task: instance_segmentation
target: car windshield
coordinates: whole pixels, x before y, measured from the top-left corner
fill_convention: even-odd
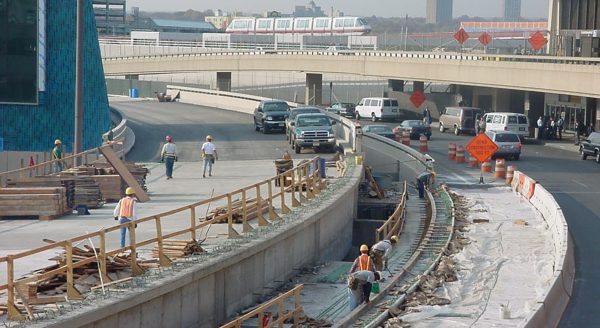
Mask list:
[[[392,129],[386,126],[369,126],[368,128],[368,132],[379,134],[386,133],[392,133]]]
[[[424,126],[423,122],[418,120],[412,120],[408,121],[405,121],[405,125],[411,127],[419,127]]]
[[[342,103],[342,107],[347,108],[353,108],[356,106],[352,103]]]
[[[496,134],[495,141],[498,142],[520,142],[520,140],[517,134]]]
[[[269,102],[263,104],[263,110],[264,112],[283,111],[287,111],[289,108],[289,106],[284,102]]]
[[[310,126],[328,126],[330,125],[329,121],[327,117],[317,116],[319,117],[298,117],[296,124],[297,127]]]
[[[314,108],[301,108],[297,109],[291,110],[290,119],[294,119],[298,114],[315,113],[319,113],[320,112],[318,109]]]

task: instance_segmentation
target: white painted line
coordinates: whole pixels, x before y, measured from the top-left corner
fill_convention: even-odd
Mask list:
[[[577,184],[586,188],[588,188],[588,186],[574,179],[571,180],[571,181]]]

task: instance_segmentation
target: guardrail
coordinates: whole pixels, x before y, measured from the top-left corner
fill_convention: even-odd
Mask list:
[[[277,326],[282,327],[286,320],[293,318],[293,327],[298,327],[300,322],[299,316],[304,311],[300,303],[300,293],[304,285],[301,284],[285,293],[281,294],[276,298],[262,304],[250,312],[220,327],[221,328],[242,328],[242,323],[258,315],[257,327],[261,328]],[[278,314],[277,319],[272,322],[269,317],[264,315],[266,314],[268,309],[277,304]],[[291,311],[286,311],[285,306],[286,299],[291,298],[292,296],[294,300],[294,307]]]
[[[17,287],[30,283],[36,283],[59,274],[65,274],[67,282],[67,299],[82,299],[81,294],[75,289],[73,270],[86,264],[98,262],[98,273],[106,282],[110,281],[107,275],[106,266],[107,257],[130,250],[129,264],[135,277],[144,273],[137,259],[137,248],[155,244],[158,248],[158,260],[160,266],[170,266],[172,261],[165,253],[162,242],[166,239],[189,234],[192,240],[196,240],[198,230],[227,218],[228,238],[238,238],[240,234],[233,225],[233,214],[242,214],[242,234],[253,230],[247,219],[249,208],[256,207],[258,226],[264,226],[270,224],[263,216],[263,209],[267,208],[270,220],[276,220],[280,218],[274,210],[274,202],[279,198],[281,213],[286,214],[291,211],[285,196],[287,192],[291,192],[290,207],[298,207],[328,187],[321,177],[322,168],[320,158],[316,157],[308,161],[276,176],[244,188],[172,210],[82,235],[65,240],[52,243],[32,250],[0,257],[0,263],[6,263],[7,283],[0,286],[0,291],[7,290],[8,297],[7,304],[9,320],[25,320],[15,304],[15,290],[24,304],[30,319],[34,318],[27,302],[28,298]],[[47,272],[23,279],[14,279],[15,261],[54,249],[64,249],[67,263]],[[165,234],[162,228],[163,220],[176,214],[189,214],[190,227]],[[214,203],[220,201],[225,201],[225,212],[198,224],[196,212],[198,207]],[[96,256],[84,258],[79,257],[75,263],[73,252],[74,244],[88,240],[93,246],[92,239],[97,239],[95,245],[100,245]],[[106,244],[107,234],[116,232],[126,228],[129,233],[129,246],[108,250]],[[135,227],[140,224],[154,224],[155,237],[141,241],[136,238]],[[234,206],[234,197],[241,197]],[[248,195],[254,195],[254,199],[249,199]],[[279,185],[279,191],[273,191]]]
[[[376,242],[387,239],[389,240],[393,235],[397,235],[401,231],[404,224],[405,212],[406,206],[406,202],[408,198],[407,187],[407,182],[405,181],[403,185],[403,192],[400,201],[395,210],[381,227],[376,230],[375,234],[375,238]]]

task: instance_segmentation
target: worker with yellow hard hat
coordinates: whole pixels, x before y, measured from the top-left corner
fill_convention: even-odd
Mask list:
[[[54,143],[55,147],[52,149],[51,154],[51,158],[54,162],[53,163],[53,173],[57,173],[61,172],[64,168],[65,164],[62,160],[63,156],[62,143],[60,139],[56,139]]]
[[[119,221],[119,224],[127,223],[133,221],[137,220],[137,202],[134,189],[128,186],[125,191],[126,196],[121,199],[118,203],[113,212],[114,219]],[[120,246],[125,248],[128,227],[120,227]]]
[[[380,271],[384,269],[388,269],[388,261],[392,250],[394,245],[398,243],[399,239],[397,235],[393,235],[389,240],[385,239],[379,242],[372,246],[371,251],[375,261],[376,270]]]
[[[373,262],[371,258],[368,253],[370,248],[366,245],[362,244],[359,249],[361,254],[356,258],[351,268],[349,273],[351,274],[356,271],[361,271],[365,270],[370,271],[375,271],[375,267]]]

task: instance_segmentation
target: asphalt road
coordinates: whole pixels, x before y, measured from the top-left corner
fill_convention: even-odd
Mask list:
[[[526,142],[523,147],[521,159],[517,161],[507,161],[507,165],[514,165],[544,186],[555,198],[561,207],[568,223],[575,246],[576,268],[576,278],[572,299],[560,323],[560,327],[587,327],[594,326],[593,322],[598,322],[597,310],[600,291],[600,263],[596,262],[600,257],[600,195],[600,166],[591,159],[583,161],[569,143],[563,145],[571,151],[554,147]],[[434,129],[429,145],[429,154],[436,159],[436,170],[444,177],[455,183],[478,182],[478,171],[447,160],[447,147],[449,142],[466,145],[473,136],[456,136],[449,132],[441,133]],[[398,123],[382,123],[391,127],[398,125]],[[361,125],[374,124],[362,119]],[[412,145],[418,145],[418,140],[412,140]]]

